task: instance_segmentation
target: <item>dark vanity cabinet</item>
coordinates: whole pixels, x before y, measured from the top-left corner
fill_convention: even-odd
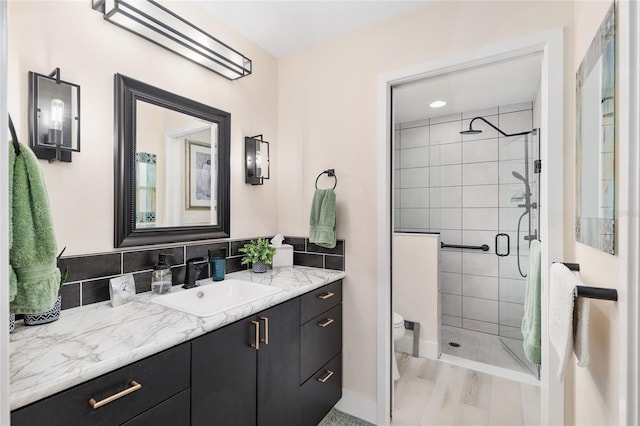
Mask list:
[[[296,298],[229,325],[192,341],[192,425],[201,426],[290,425],[299,425],[299,368],[300,358],[299,335],[300,299]]]
[[[300,378],[301,386],[300,398],[304,411],[300,424],[306,426],[315,426],[340,399],[342,395],[342,359],[341,355],[342,345],[342,280],[327,285],[301,296],[301,323],[300,327],[301,367],[301,374]]]
[[[11,426],[82,426],[87,425],[98,426],[109,426],[125,424],[129,426],[169,426],[189,424],[189,394],[190,346],[187,342],[111,372],[12,412]],[[170,412],[170,418],[162,413]]]
[[[316,426],[341,397],[342,303],[342,281],[337,281],[209,333],[11,412],[11,426],[84,426],[189,426],[252,426]]]

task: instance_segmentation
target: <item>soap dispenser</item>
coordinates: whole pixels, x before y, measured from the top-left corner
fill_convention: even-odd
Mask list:
[[[151,289],[154,294],[164,294],[169,292],[172,286],[172,275],[170,265],[166,261],[166,257],[172,255],[164,253],[159,254],[159,258],[158,263],[154,267],[152,275]]]

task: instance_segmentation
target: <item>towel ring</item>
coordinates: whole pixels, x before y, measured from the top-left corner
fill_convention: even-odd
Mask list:
[[[21,152],[19,143],[13,123],[10,114],[8,117],[8,122],[11,135],[12,139],[12,141],[15,153],[16,156],[20,155]]]
[[[337,184],[337,177],[335,174],[335,169],[328,169],[326,170],[325,170],[318,175],[315,182],[315,189],[318,189],[318,185],[317,184],[319,179],[323,174],[327,174],[330,177],[334,177],[335,181],[333,188],[334,189],[336,188]]]

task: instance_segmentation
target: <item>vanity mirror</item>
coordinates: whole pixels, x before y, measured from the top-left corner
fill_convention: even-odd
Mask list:
[[[612,4],[585,56],[577,72],[576,79],[576,149],[577,167],[576,240],[611,254],[615,253],[615,78],[616,71],[615,42],[615,8]]]
[[[230,222],[229,177],[230,114],[119,74],[115,74],[116,130],[115,153],[115,247],[123,247],[229,237]]]

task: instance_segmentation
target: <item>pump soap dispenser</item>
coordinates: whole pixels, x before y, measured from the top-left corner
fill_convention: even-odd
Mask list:
[[[166,257],[172,255],[164,253],[160,253],[158,263],[154,267],[152,278],[151,286],[153,294],[164,294],[169,292],[172,286],[172,275],[170,265],[166,261]]]

